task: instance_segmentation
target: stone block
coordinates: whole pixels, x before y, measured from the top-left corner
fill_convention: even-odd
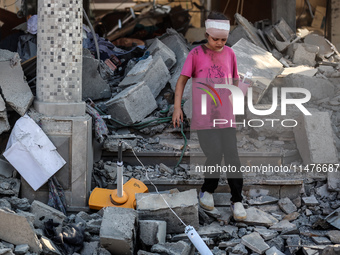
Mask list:
[[[290,230],[296,229],[297,227],[296,225],[291,223],[287,220],[283,220],[271,226],[270,229],[272,230],[281,231],[279,232]]]
[[[251,208],[246,209],[247,215],[247,217],[243,222],[250,225],[264,226],[269,227],[277,223],[278,221],[278,220],[269,214],[258,209],[253,207],[249,207]]]
[[[137,255],[161,255],[158,253],[148,252],[143,250],[139,250],[137,253]]]
[[[0,96],[0,134],[4,132],[9,130],[10,128],[10,126],[8,120],[6,108],[5,103],[1,95]],[[1,168],[0,170],[1,172]]]
[[[302,197],[302,201],[303,201],[305,205],[310,206],[314,206],[319,205],[319,202],[313,194],[312,196],[308,197]]]
[[[311,77],[297,73],[293,73],[283,77],[277,77],[273,82],[273,86],[279,88],[288,87],[299,88],[303,88],[309,91],[311,95],[311,101],[321,100],[325,98],[330,97],[330,98],[334,97],[335,88],[333,84],[329,80],[315,77]],[[301,93],[291,93],[287,94],[292,98],[301,98]]]
[[[166,233],[166,222],[164,221],[150,220],[140,220],[139,222],[140,238],[143,244],[150,246],[151,246],[158,243],[165,243]]]
[[[249,111],[247,107],[246,116],[246,124],[247,126],[247,119],[250,124],[255,127],[251,128],[256,132],[258,136],[263,136],[277,138],[294,138],[293,128],[292,126],[296,123],[292,121],[285,121],[288,119],[292,119],[294,120],[300,116],[301,111],[296,107],[292,105],[287,105],[287,110],[286,115],[281,115],[281,106],[279,105],[273,113],[265,116],[256,115]],[[270,109],[272,105],[266,104],[260,104],[256,105],[256,109],[261,110],[266,110]],[[243,125],[244,124],[239,124],[235,126]],[[251,121],[255,119],[257,121]]]
[[[269,249],[265,251],[267,252],[264,254],[269,255],[284,255],[284,253],[283,253],[274,246]]]
[[[111,99],[105,103],[108,109],[108,114],[110,114],[112,118],[122,122],[126,124],[131,124],[142,120],[149,114],[157,108],[157,104],[155,99],[148,86],[147,87],[144,81],[138,83],[135,85],[127,88]]]
[[[265,241],[268,240],[275,238],[278,234],[278,232],[274,230],[267,229],[266,227],[257,226],[254,230],[260,234],[261,236]]]
[[[139,61],[128,73],[123,80],[119,84],[120,87],[124,87],[134,85],[140,82],[140,81],[144,81],[144,84],[148,86],[154,98],[156,98],[169,80],[171,76],[168,69],[163,60],[160,56],[155,57],[149,56],[147,59]]]
[[[302,185],[282,185],[280,189],[280,198],[284,198],[286,197],[292,200],[292,201],[295,205],[294,201],[295,199],[300,198],[300,196],[302,192]]]
[[[277,198],[269,196],[258,196],[260,197],[256,197],[248,200],[248,204],[253,205],[263,205],[276,203],[278,200]]]
[[[181,255],[189,255],[191,251],[191,245],[186,242],[182,241],[178,241],[177,243],[173,243],[157,244],[153,245],[151,249],[151,252],[154,252],[162,254]]]
[[[253,233],[246,235],[241,238],[243,240],[240,242],[250,249],[255,252],[262,254],[267,250],[270,248],[264,241],[262,237],[257,232],[253,232]]]
[[[67,163],[55,174],[55,176],[64,189],[68,211],[79,211],[88,209],[88,198],[90,193],[93,162],[92,139],[92,118],[86,114],[87,115],[76,117],[45,117],[40,119],[41,127],[55,146],[57,150]],[[21,193],[24,197],[28,198],[30,202],[37,200],[47,204],[49,194],[48,185],[44,185],[38,190],[35,192],[22,178],[22,184]]]
[[[1,175],[7,178],[13,176],[13,171],[14,173],[15,169],[8,161],[3,158],[0,158],[0,175]]]
[[[300,66],[284,68],[283,72],[280,75],[280,77],[284,77],[290,74],[297,74],[306,76],[311,77],[312,77],[317,73],[318,69],[316,68],[311,67],[302,65],[298,65]]]
[[[136,235],[137,213],[134,209],[127,208],[113,207],[108,207],[104,209],[104,214],[100,231],[100,243],[102,247],[103,247],[113,254],[130,255],[134,254],[134,248],[136,241]]]
[[[35,200],[32,204],[31,206],[31,210],[30,212],[35,215],[35,219],[34,223],[34,227],[44,229],[44,222],[45,222],[51,219],[56,223],[60,224],[57,229],[60,233],[62,225],[62,224],[66,217],[63,213],[39,201]]]
[[[293,63],[298,65],[302,65],[315,66],[316,63],[315,58],[317,54],[319,51],[319,47],[317,46],[304,43],[293,43],[295,44],[291,44],[288,48],[288,54],[292,60]]]
[[[111,90],[109,85],[100,75],[99,70],[98,72],[99,61],[92,56],[88,49],[84,49],[83,52],[82,76],[82,96],[83,100],[90,98],[93,100],[106,99],[111,97]]]
[[[297,211],[297,209],[293,202],[290,199],[286,197],[281,199],[278,202],[278,204],[281,210],[285,212],[287,214],[289,214]]]
[[[326,237],[318,236],[313,236],[311,237],[313,241],[314,242],[319,245],[328,245],[333,243]]]
[[[283,68],[282,64],[274,57],[267,51],[244,39],[240,39],[236,44],[231,47],[234,51],[237,58],[238,70],[243,77],[246,73],[246,72],[252,70],[253,75],[252,80],[257,83],[260,83],[266,86],[263,92],[262,97],[267,90],[270,84],[275,77],[282,72]]]
[[[326,233],[326,234],[334,244],[340,244],[340,231],[338,230],[331,230]]]
[[[169,82],[173,91],[175,91],[176,84],[182,70],[182,68],[187,57],[189,52],[188,47],[186,43],[184,38],[173,29],[171,28],[166,30],[168,31],[167,32],[160,40],[175,53],[177,61],[175,65],[173,67],[171,71],[172,74],[170,79]],[[191,93],[192,83],[191,79],[189,79],[185,87],[183,94],[183,99],[187,99],[191,97]]]
[[[153,57],[155,57],[160,56],[163,60],[168,69],[170,69],[175,65],[176,61],[176,56],[174,52],[162,42],[157,38],[156,38],[147,50],[148,50]]]
[[[29,223],[25,217],[18,215],[11,211],[7,211],[0,209],[0,239],[7,242],[17,245],[23,244],[27,244],[33,252],[40,253],[41,251],[41,245],[34,231],[34,228]]]
[[[20,180],[16,178],[4,178],[0,176],[0,184],[1,182],[0,189],[0,195],[11,196],[16,196],[16,198],[19,194],[19,191],[21,186],[20,184]]]
[[[99,245],[99,242],[97,241],[93,242],[84,242],[84,244],[83,249],[82,249],[80,254],[83,255],[90,255],[97,254],[97,252],[96,251]]]
[[[20,244],[22,245],[17,245],[15,248],[14,253],[19,255],[22,254],[26,254],[29,250],[30,247],[26,244]]]
[[[301,238],[297,235],[292,235],[288,237],[286,241],[288,248],[291,254],[296,254],[296,252],[301,248],[299,247],[301,244]]]
[[[300,116],[297,120],[299,124],[295,127],[293,129],[298,149],[303,160],[303,164],[320,163],[338,163],[338,155],[334,140],[333,138],[334,134],[332,129],[330,117],[328,112],[313,112],[311,116],[306,116],[302,114]],[[315,171],[318,169],[314,169]]]
[[[0,62],[0,75],[1,79],[0,84],[1,92],[3,96],[5,101],[18,113],[23,116],[31,105],[34,99],[33,95],[30,88],[27,83],[24,79],[24,74],[21,66],[18,62],[16,65],[11,66],[10,61]]]
[[[160,195],[158,194],[142,193],[136,194],[136,199],[138,215],[140,220],[165,220],[167,223],[167,233],[180,233],[184,231],[183,225],[173,213],[163,199],[164,198],[170,206],[187,225],[191,225],[195,228],[198,227],[198,205],[197,192],[194,188],[186,191],[172,194],[164,194]]]

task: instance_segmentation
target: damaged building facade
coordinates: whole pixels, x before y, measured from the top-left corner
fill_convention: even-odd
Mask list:
[[[189,254],[198,254],[198,248],[185,232],[186,226],[192,226],[212,254],[338,254],[340,250],[340,180],[339,176],[340,126],[340,75],[339,32],[337,11],[340,1],[302,1],[264,1],[256,6],[255,1],[190,1],[183,3],[160,1],[126,1],[122,7],[104,15],[104,4],[99,0],[91,8],[86,1],[52,1],[38,0],[34,11],[26,11],[19,5],[0,4],[1,23],[0,44],[0,125],[1,139],[0,178],[0,254]],[[186,58],[192,48],[205,42],[203,23],[209,10],[220,10],[230,17],[232,26],[227,43],[235,52],[241,78],[252,72],[251,94],[245,90],[244,109],[236,118],[237,144],[246,182],[243,191],[247,219],[235,222],[230,209],[230,189],[223,173],[218,188],[213,195],[217,212],[213,213],[201,209],[197,195],[203,181],[203,173],[196,169],[205,160],[195,131],[190,131],[191,107],[191,80],[185,88],[182,105],[186,120],[181,128],[174,128],[171,123],[176,83]],[[134,180],[145,184],[149,192],[135,194],[132,208],[114,204],[95,211],[88,200],[94,188],[118,190],[120,181],[127,190]],[[12,14],[19,9],[28,20],[16,18]],[[254,13],[254,8],[262,8],[263,12]],[[111,203],[111,195],[106,198]]]

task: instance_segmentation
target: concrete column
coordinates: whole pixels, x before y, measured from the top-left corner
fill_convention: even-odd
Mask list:
[[[36,93],[37,99],[35,103],[36,110],[47,116],[80,116],[85,114],[85,104],[82,100],[82,4],[82,0],[38,0],[38,26],[37,39],[38,43],[37,48],[37,84]]]
[[[277,22],[282,18],[283,18],[295,33],[296,29],[296,0],[272,0],[272,21],[274,25]]]
[[[90,189],[93,161],[92,138],[92,118],[85,113],[85,103],[82,99],[82,0],[38,0],[37,65],[37,82],[35,108],[42,116],[40,121],[41,127],[57,148],[62,157],[66,160],[67,164],[55,174],[65,192],[68,210],[82,210],[87,208]],[[35,192],[26,182],[22,181],[21,193],[31,201],[36,200],[46,203],[48,199],[48,188],[46,184]]]

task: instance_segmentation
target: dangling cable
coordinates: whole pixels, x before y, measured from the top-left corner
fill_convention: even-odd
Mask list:
[[[187,226],[183,221],[170,206],[163,196],[158,190],[158,189],[155,184],[151,181],[148,175],[148,171],[145,167],[144,165],[140,160],[136,154],[134,150],[130,145],[123,141],[122,142],[127,146],[132,149],[132,151],[137,160],[141,165],[144,170],[145,170],[145,174],[148,180],[152,185],[155,189],[157,194],[159,194],[162,198],[168,207],[172,212],[179,220],[186,228]]]

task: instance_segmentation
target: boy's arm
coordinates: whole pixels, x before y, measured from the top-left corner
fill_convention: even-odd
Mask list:
[[[180,127],[180,122],[183,122],[183,113],[181,108],[181,104],[184,88],[189,78],[188,76],[180,75],[177,81],[175,91],[174,110],[173,117],[172,115],[173,126],[176,127],[176,126]]]

